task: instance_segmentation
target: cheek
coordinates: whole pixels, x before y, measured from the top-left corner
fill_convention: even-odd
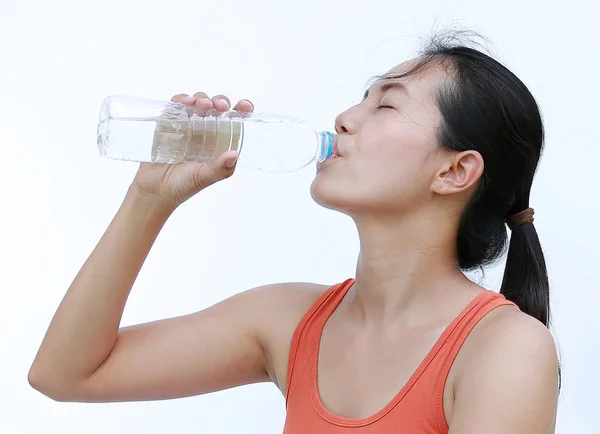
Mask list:
[[[381,126],[365,132],[369,140],[359,140],[347,159],[333,164],[317,175],[311,187],[311,194],[316,202],[326,207],[341,210],[379,210],[404,209],[418,202],[428,188],[429,178],[426,162],[427,156],[431,151],[431,147],[421,133],[407,126],[392,129]]]
[[[373,178],[403,184],[410,180],[414,180],[422,171],[431,148],[426,137],[420,132],[409,127],[399,129],[381,136],[381,140],[372,142],[361,149],[360,156],[357,160]]]
[[[382,121],[374,121],[365,126],[360,135],[361,137],[357,144],[360,153],[370,152],[374,152],[387,155],[391,158],[404,155],[413,156],[417,156],[428,150],[432,141],[432,135],[433,129],[426,127],[422,124],[407,118],[401,114],[396,114]]]
[[[427,164],[428,155],[431,151],[431,146],[425,142],[422,135],[403,134],[403,136],[397,135],[383,142],[375,143],[372,149],[362,151],[360,157],[351,162],[356,179],[353,183],[363,197],[367,194],[385,200],[401,200],[424,194],[429,187],[431,166]]]
[[[355,184],[363,196],[369,195],[373,197],[378,197],[387,200],[408,194],[411,189],[417,187],[417,179],[419,175],[419,166],[415,164],[415,160],[409,157],[406,153],[402,154],[395,152],[393,153],[382,153],[375,157],[366,159],[362,163],[363,169],[357,173],[357,181]]]

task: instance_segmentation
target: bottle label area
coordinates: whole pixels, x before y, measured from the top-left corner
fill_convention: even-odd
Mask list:
[[[241,152],[244,135],[244,124],[240,121],[210,117],[200,117],[194,116],[187,122],[157,122],[153,140],[152,162],[175,161],[206,161],[216,157],[223,153],[231,150]]]

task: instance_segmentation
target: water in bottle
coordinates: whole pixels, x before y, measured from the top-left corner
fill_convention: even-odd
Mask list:
[[[261,113],[241,113],[236,111],[218,112],[213,109],[204,111],[175,102],[155,101],[123,96],[110,96],[103,101],[98,124],[98,145],[101,155],[109,158],[141,162],[172,163],[210,160],[227,151],[234,150],[239,152],[238,166],[264,171],[285,173],[301,169],[312,162],[321,161],[334,156],[333,135],[326,131],[315,131],[305,122],[299,119],[284,116]]]

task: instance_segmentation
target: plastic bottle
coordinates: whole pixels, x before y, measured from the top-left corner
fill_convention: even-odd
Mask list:
[[[206,161],[230,150],[239,151],[238,166],[262,171],[283,173],[298,170],[315,161],[323,161],[333,155],[333,134],[326,131],[315,132],[305,121],[288,117],[262,113],[218,112],[213,109],[204,111],[175,102],[159,101],[123,96],[110,96],[103,101],[98,124],[98,147],[102,156],[114,159],[143,162],[174,163],[189,161]]]

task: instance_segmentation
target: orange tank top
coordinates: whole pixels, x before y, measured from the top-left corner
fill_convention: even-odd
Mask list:
[[[284,434],[383,434],[401,433],[420,434],[447,434],[449,429],[444,415],[443,400],[444,386],[451,367],[462,345],[473,328],[485,315],[497,307],[505,305],[517,306],[502,295],[489,290],[481,293],[452,321],[406,384],[384,408],[369,417],[361,418],[341,417],[329,411],[321,402],[317,387],[317,364],[319,347],[322,331],[327,321],[354,283],[354,279],[349,279],[326,290],[315,302],[299,323],[293,335],[289,357],[286,400],[287,413]]]

